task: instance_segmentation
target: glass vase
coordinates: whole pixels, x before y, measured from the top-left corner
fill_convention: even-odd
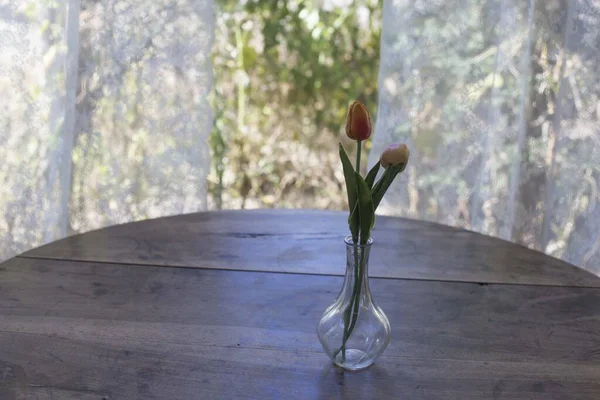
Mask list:
[[[391,331],[389,322],[385,314],[374,302],[371,295],[368,276],[369,257],[372,239],[363,245],[353,243],[351,236],[345,238],[346,254],[346,267],[345,278],[340,292],[336,299],[325,311],[318,325],[317,332],[320,341],[325,352],[336,365],[348,370],[358,370],[370,366],[382,354],[389,342]]]

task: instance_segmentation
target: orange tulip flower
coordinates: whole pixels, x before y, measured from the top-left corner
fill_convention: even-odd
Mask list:
[[[372,127],[371,126],[371,122],[368,111],[364,104],[359,101],[354,101],[349,108],[347,116],[345,129],[348,137],[354,140],[363,141],[367,139],[371,136]]]

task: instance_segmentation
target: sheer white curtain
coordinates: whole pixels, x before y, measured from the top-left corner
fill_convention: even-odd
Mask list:
[[[371,163],[388,142],[406,141],[411,149],[411,165],[385,198],[383,213],[442,222],[515,241],[600,273],[600,76],[600,0],[449,0],[384,0],[379,87],[380,97]]]
[[[0,186],[0,261],[30,248],[69,234],[118,223],[204,209],[206,205],[205,181],[209,165],[207,139],[212,127],[212,116],[206,99],[212,84],[210,56],[214,27],[213,0],[170,0],[162,1],[128,0],[0,0]]]
[[[456,225],[522,243],[600,273],[600,70],[600,2],[596,0],[385,0],[381,45],[380,96],[371,163],[388,142],[407,141],[413,153],[409,168],[392,188],[382,205],[382,212]],[[209,57],[214,27],[214,0],[0,0],[0,169],[0,260],[56,238],[116,223],[204,209],[206,205],[205,181],[209,164],[207,141],[213,118],[206,98],[213,83]]]

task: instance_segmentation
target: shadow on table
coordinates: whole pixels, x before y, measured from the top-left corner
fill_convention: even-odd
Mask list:
[[[384,366],[376,364],[364,370],[355,372],[346,371],[332,364],[327,364],[322,370],[319,376],[316,389],[317,393],[316,399],[320,400],[341,399],[380,399],[393,398],[394,390],[394,385],[393,378],[390,377]]]

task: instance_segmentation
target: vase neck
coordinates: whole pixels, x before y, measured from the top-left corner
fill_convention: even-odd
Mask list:
[[[360,284],[361,288],[360,292],[361,297],[365,296],[370,299],[370,293],[368,275],[369,259],[372,240],[368,240],[367,244],[362,245],[353,243],[351,237],[345,239],[346,249],[346,266],[344,287],[344,291],[351,292],[356,284]]]

